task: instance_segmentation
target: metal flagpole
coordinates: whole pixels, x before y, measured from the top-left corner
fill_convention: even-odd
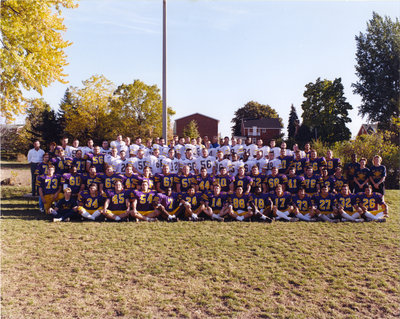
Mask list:
[[[163,107],[162,128],[162,132],[163,137],[167,143],[167,107],[166,80],[166,28],[166,0],[163,0],[163,70],[162,91],[162,99]]]

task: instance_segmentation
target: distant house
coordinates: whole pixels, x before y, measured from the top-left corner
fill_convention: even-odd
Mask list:
[[[269,140],[272,139],[278,138],[281,133],[282,126],[278,118],[262,118],[260,119],[243,119],[241,126],[241,132],[242,136],[251,137],[254,143],[259,137],[263,140],[264,144],[268,144]]]
[[[203,115],[199,113],[195,113],[175,120],[175,134],[181,137],[183,136],[183,131],[186,126],[193,120],[197,121],[198,126],[198,130],[201,137],[206,135],[210,137],[214,136],[218,136],[218,130],[219,120]]]
[[[378,132],[378,124],[362,124],[362,125],[357,135],[357,136],[364,135],[372,135]]]

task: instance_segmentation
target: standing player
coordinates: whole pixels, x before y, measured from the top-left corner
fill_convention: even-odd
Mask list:
[[[31,173],[31,186],[32,196],[36,196],[36,179],[38,175],[36,174],[37,166],[42,162],[45,152],[40,147],[40,143],[37,139],[33,144],[34,148],[30,149],[27,155],[28,162],[30,163]]]
[[[104,157],[104,163],[110,166],[111,165],[115,171],[117,169],[119,158],[120,160],[120,155],[119,157],[118,152],[117,148],[112,148],[111,150],[111,154],[107,156]]]
[[[267,176],[265,180],[269,191],[274,191],[278,185],[284,185],[287,183],[287,179],[286,175],[279,175],[278,173],[278,169],[277,167],[273,167],[270,175]]]
[[[286,149],[284,148],[282,148],[280,154],[280,155],[277,159],[281,161],[281,163],[279,169],[279,174],[287,174],[288,172],[289,167],[292,165],[294,159],[292,156],[288,156],[286,153]]]
[[[304,184],[305,190],[308,195],[312,196],[318,192],[321,182],[321,178],[318,174],[314,173],[313,168],[309,165],[306,169],[306,173],[304,177]]]
[[[276,154],[272,151],[270,151],[268,155],[268,161],[266,169],[266,174],[267,176],[272,174],[272,168],[275,167],[278,169],[280,168],[281,162],[278,158],[274,158],[274,154]]]
[[[317,156],[317,152],[314,148],[312,151],[311,149],[310,157],[308,162],[308,166],[311,166],[313,169],[314,173],[318,174],[320,171],[321,167],[326,166],[326,161],[324,157],[319,157]]]
[[[338,167],[337,167],[335,172],[333,176],[335,180],[334,187],[335,190],[337,194],[338,193],[340,192],[342,187],[344,184],[348,184],[348,182],[344,176],[343,176],[342,172],[342,168],[340,166]]]
[[[301,157],[301,152],[300,150],[296,150],[295,153],[295,157],[293,160],[292,165],[295,169],[295,174],[298,175],[304,175],[306,166],[307,160],[305,157]]]
[[[139,174],[143,174],[143,169],[144,171],[145,166],[147,166],[147,159],[144,155],[144,151],[143,149],[139,149],[137,152],[137,157],[134,158],[133,166],[134,168],[134,172]]]
[[[370,181],[373,188],[373,192],[377,192],[383,195],[384,195],[385,191],[385,187],[384,184],[386,177],[386,167],[382,165],[381,166],[382,159],[379,155],[375,155],[373,159],[373,165],[370,169]]]
[[[86,161],[86,169],[88,170],[91,165],[92,167],[92,165],[96,167],[96,171],[100,173],[100,172],[104,172],[105,156],[105,155],[100,152],[100,146],[97,145],[93,147],[93,153],[88,153],[83,157]]]
[[[182,174],[175,176],[175,180],[176,190],[178,193],[187,192],[189,188],[192,184],[194,185],[196,184],[196,180],[194,175],[190,173],[190,169],[188,165],[184,165],[182,169]]]
[[[258,166],[254,165],[256,166],[253,166],[251,173],[249,177],[251,178],[253,182],[251,191],[256,191],[254,190],[258,187],[260,187],[265,194],[267,191],[267,187],[265,183],[266,177],[267,176],[259,172]]]
[[[70,168],[69,173],[64,173],[61,180],[63,184],[63,189],[68,188],[71,190],[71,194],[74,199],[78,199],[77,198],[81,188],[82,180],[82,175],[77,172],[77,168],[74,164]]]
[[[286,190],[290,192],[293,196],[293,194],[297,194],[299,189],[302,187],[303,187],[304,182],[304,178],[305,177],[294,174],[296,173],[295,166],[294,168],[293,166],[289,168],[289,173],[287,177],[287,179]]]
[[[224,158],[224,154],[220,149],[217,153],[217,158],[215,161],[214,171],[214,175],[215,175],[219,172],[220,172],[221,167],[225,167],[227,172],[229,172],[231,167],[231,161],[228,159]]]
[[[231,153],[231,168],[229,172],[229,175],[234,177],[237,175],[239,167],[242,166],[244,166],[244,164],[240,159],[239,161],[239,157],[237,153]]]
[[[213,170],[215,163],[215,158],[212,157],[208,155],[208,149],[204,148],[201,150],[201,154],[203,154],[197,158],[195,162],[195,170],[198,175],[203,167],[204,168],[205,168],[208,174],[213,174]]]
[[[114,184],[116,180],[120,180],[122,181],[123,179],[121,175],[114,172],[114,170],[113,166],[109,165],[107,167],[106,165],[105,173],[99,173],[99,176],[101,181],[100,188],[100,192],[104,192],[113,190],[114,188]]]
[[[139,179],[142,183],[145,179],[148,183],[148,188],[152,190],[155,190],[155,183],[153,175],[151,173],[151,169],[149,166],[145,166],[145,167],[143,171],[143,175],[139,176]]]
[[[77,172],[82,174],[86,172],[87,171],[86,166],[86,161],[82,156],[82,152],[81,150],[77,150],[75,154],[75,158],[73,158],[72,165],[75,165],[77,168]]]
[[[170,172],[176,174],[178,174],[180,171],[180,165],[179,161],[175,156],[175,152],[174,148],[171,147],[168,151],[168,157],[167,157],[162,160],[162,164],[165,165],[167,164],[170,168]]]
[[[346,164],[344,168],[344,171],[346,178],[348,181],[351,193],[352,192],[354,192],[355,186],[354,177],[357,170],[359,170],[360,166],[360,165],[357,161],[357,154],[353,153],[351,157],[351,162]]]
[[[129,190],[136,189],[139,183],[139,179],[140,179],[138,175],[133,173],[133,168],[132,164],[127,164],[127,165],[125,169],[125,174],[123,175],[122,176],[123,185],[125,189]]]
[[[243,191],[246,196],[250,194],[251,188],[253,184],[253,179],[249,176],[245,175],[245,171],[243,166],[239,167],[238,174],[233,178],[233,182],[231,183],[230,188],[231,193],[233,193],[233,190],[238,188],[236,187],[241,186]],[[257,167],[255,164],[252,168]]]
[[[222,166],[220,170],[220,174],[219,174],[214,177],[214,184],[219,184],[222,192],[226,193],[230,191],[230,186],[234,179],[233,177],[228,175],[226,167]]]
[[[337,167],[339,167],[341,163],[339,158],[333,158],[333,154],[332,150],[328,150],[327,152],[326,159],[326,163],[328,171],[328,175],[331,176],[335,173]]]
[[[160,148],[157,148],[153,149],[153,155],[148,156],[147,166],[151,167],[153,175],[158,174],[162,172],[162,164],[164,157],[163,155],[160,155]]]
[[[197,181],[196,186],[196,192],[201,191],[199,192],[205,193],[211,191],[212,191],[214,183],[214,177],[213,177],[208,173],[206,168],[201,168],[200,172],[201,172],[196,178]]]
[[[93,183],[94,183],[97,185],[97,189],[101,188],[100,187],[101,181],[100,174],[96,172],[96,170],[95,166],[91,166],[89,169],[89,172],[82,175],[82,179],[80,191],[82,191],[85,189],[87,189],[88,190],[90,185]]]
[[[322,167],[321,170],[321,176],[320,185],[326,185],[331,193],[335,193],[335,187],[334,189],[335,183],[335,178],[332,176],[328,175],[328,170],[326,167]]]
[[[367,158],[361,158],[360,161],[360,166],[358,170],[356,170],[354,177],[354,182],[355,186],[354,191],[356,193],[363,192],[368,183],[370,176],[370,171],[366,166],[367,162]]]

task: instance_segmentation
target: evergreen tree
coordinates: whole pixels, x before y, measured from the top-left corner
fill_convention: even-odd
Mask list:
[[[295,137],[296,129],[297,124],[298,126],[299,121],[297,113],[295,108],[293,104],[291,106],[290,114],[289,112],[288,129],[288,139],[292,139]]]

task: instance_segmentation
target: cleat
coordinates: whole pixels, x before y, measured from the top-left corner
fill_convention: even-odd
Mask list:
[[[386,219],[385,218],[381,218],[374,221],[378,223],[386,222]]]
[[[62,218],[53,218],[53,222],[61,222],[62,220]]]
[[[295,222],[299,221],[299,218],[294,217],[292,218],[291,218],[289,222]]]
[[[357,223],[364,222],[364,219],[355,219],[353,222]]]

